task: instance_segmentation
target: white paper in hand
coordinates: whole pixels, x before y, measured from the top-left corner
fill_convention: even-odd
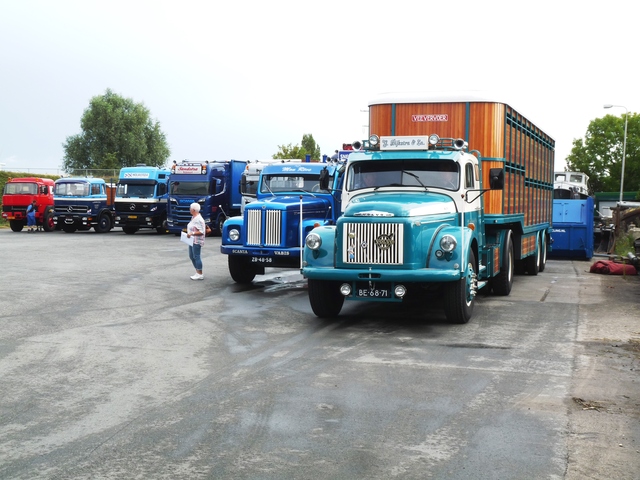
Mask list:
[[[193,237],[188,237],[186,232],[181,232],[181,236],[180,240],[186,244],[192,246],[193,244]]]

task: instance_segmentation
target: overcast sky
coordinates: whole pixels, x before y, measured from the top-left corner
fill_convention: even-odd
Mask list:
[[[561,171],[574,139],[582,138],[590,121],[608,114],[623,115],[624,108],[602,109],[605,103],[623,105],[631,112],[640,112],[637,66],[639,3],[614,0],[598,3],[578,1],[419,1],[415,0],[306,2],[299,0],[244,1],[78,0],[0,0],[0,163],[5,170],[59,168],[64,154],[62,146],[68,136],[80,133],[80,119],[91,98],[110,90],[145,105],[168,138],[172,159],[210,160],[271,158],[280,145],[300,144],[303,135],[309,132],[327,155],[344,143],[367,137],[367,102],[384,92],[467,90],[498,93],[556,140],[556,169]]]

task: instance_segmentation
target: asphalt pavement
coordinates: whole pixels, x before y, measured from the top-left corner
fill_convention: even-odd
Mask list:
[[[190,478],[233,479],[539,479],[640,479],[640,385],[638,378],[640,347],[640,278],[589,274],[590,261],[549,260],[545,271],[536,276],[516,276],[510,297],[479,295],[473,319],[466,325],[447,324],[439,297],[427,297],[411,305],[347,303],[337,319],[320,320],[311,313],[304,280],[297,270],[269,269],[250,286],[237,285],[230,279],[218,237],[208,237],[203,252],[205,280],[195,282],[185,246],[177,237],[148,231],[127,235],[118,229],[106,234],[90,232],[17,233],[0,228],[0,479]]]

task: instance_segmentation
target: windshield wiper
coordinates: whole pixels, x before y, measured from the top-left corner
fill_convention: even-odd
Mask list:
[[[428,191],[427,187],[424,184],[421,180],[418,175],[417,175],[412,172],[406,171],[407,170],[402,170],[401,172],[410,176],[416,179],[419,183],[425,190],[426,191]]]

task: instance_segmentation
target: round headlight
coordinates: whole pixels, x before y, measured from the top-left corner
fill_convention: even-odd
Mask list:
[[[229,232],[229,236],[230,240],[234,241],[238,241],[240,238],[240,234],[238,230],[236,229],[231,229]]]
[[[405,289],[407,288],[402,285],[396,285],[394,292],[397,297],[402,298],[406,295],[407,290]]]
[[[379,141],[379,139],[378,135],[372,134],[369,138],[369,142],[370,146],[374,147],[378,145]]]
[[[305,242],[307,247],[312,250],[316,250],[319,249],[322,243],[321,236],[316,233],[312,232],[307,235]]]
[[[438,144],[440,140],[440,138],[437,134],[433,134],[429,136],[428,140],[429,144],[434,146]]]
[[[351,293],[351,285],[345,283],[340,286],[340,293],[344,296],[349,296]]]
[[[452,252],[456,247],[457,246],[457,242],[455,238],[451,235],[446,234],[442,237],[440,241],[440,246],[442,250],[448,253]]]

